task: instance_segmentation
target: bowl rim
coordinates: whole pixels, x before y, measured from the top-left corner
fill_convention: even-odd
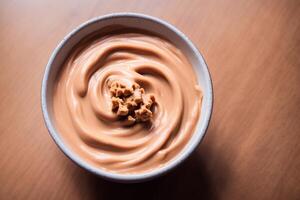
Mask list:
[[[165,21],[155,17],[140,13],[126,12],[121,12],[117,13],[113,13],[95,17],[81,24],[66,35],[63,39],[55,48],[50,57],[45,69],[41,89],[41,104],[44,121],[50,135],[61,151],[72,161],[82,168],[106,179],[112,181],[129,183],[146,181],[162,175],[170,171],[178,166],[192,154],[200,143],[205,135],[211,118],[213,106],[213,87],[210,73],[206,63],[202,55],[189,38],[173,25]],[[47,99],[48,85],[48,81],[53,62],[67,41],[73,37],[76,33],[89,26],[100,21],[115,18],[124,18],[122,17],[140,18],[151,21],[165,27],[173,32],[183,40],[195,55],[204,69],[204,77],[206,77],[208,84],[208,92],[206,95],[208,99],[206,107],[207,107],[207,112],[203,113],[204,117],[202,129],[197,132],[197,137],[193,138],[195,141],[186,143],[188,145],[185,149],[166,165],[148,172],[136,174],[120,174],[104,170],[93,166],[82,159],[67,146],[59,135],[51,121],[48,111]]]

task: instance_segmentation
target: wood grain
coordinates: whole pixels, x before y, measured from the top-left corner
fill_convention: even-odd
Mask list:
[[[161,199],[300,199],[300,30],[300,1],[291,0],[195,1],[163,1],[157,0],[145,1],[141,0],[127,1],[80,1],[68,0],[20,1],[2,0],[0,4],[0,165],[0,199]],[[168,175],[147,183],[128,185],[110,183],[94,176],[76,166],[61,153],[49,136],[43,122],[40,106],[40,89],[44,68],[53,49],[66,34],[81,23],[93,17],[119,11],[139,12],[159,17],[175,25],[189,36],[203,53],[212,74],[215,98],[213,115],[209,129],[205,138],[194,155],[178,169]]]

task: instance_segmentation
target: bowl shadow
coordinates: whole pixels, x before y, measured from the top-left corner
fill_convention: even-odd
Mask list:
[[[163,176],[147,182],[131,184],[114,183],[114,182],[107,181],[80,168],[74,165],[74,171],[72,174],[72,183],[80,183],[80,185],[73,186],[79,190],[84,187],[85,190],[85,197],[89,197],[86,199],[97,199],[101,198],[108,199],[144,199],[142,200],[152,199],[219,199],[222,192],[226,187],[230,173],[226,160],[222,159],[221,155],[214,146],[212,138],[208,138],[209,134],[216,136],[211,126],[207,133],[208,134],[199,146],[197,150],[181,165],[177,168]],[[71,167],[69,163],[67,167]],[[70,161],[64,161],[64,163]]]

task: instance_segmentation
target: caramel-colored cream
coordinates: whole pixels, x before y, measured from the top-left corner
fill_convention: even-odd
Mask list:
[[[113,33],[100,36],[87,37],[74,48],[63,65],[54,85],[53,107],[56,128],[67,145],[84,160],[92,165],[105,170],[117,173],[140,173],[153,170],[165,165],[173,159],[181,152],[192,136],[199,117],[202,97],[193,68],[181,51],[169,42],[159,37],[146,33],[129,32],[125,33]],[[148,94],[152,94],[155,99],[155,104],[151,105],[151,116],[141,123],[126,124],[114,110],[110,83],[117,81],[129,86],[137,83]]]

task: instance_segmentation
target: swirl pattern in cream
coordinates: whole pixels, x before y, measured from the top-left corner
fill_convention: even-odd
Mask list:
[[[156,36],[144,33],[127,32],[110,34],[103,36],[86,38],[75,47],[65,62],[56,80],[53,99],[53,107],[56,127],[63,139],[70,148],[83,159],[95,166],[105,170],[117,173],[141,173],[161,167],[177,156],[183,149],[192,136],[200,114],[202,94],[192,67],[183,53],[168,41]],[[113,80],[117,80],[130,84],[136,82],[148,92],[155,94],[156,102],[153,112],[153,118],[151,123],[139,123],[129,127],[123,126],[120,120],[112,110],[111,99],[108,87],[108,83]]]

